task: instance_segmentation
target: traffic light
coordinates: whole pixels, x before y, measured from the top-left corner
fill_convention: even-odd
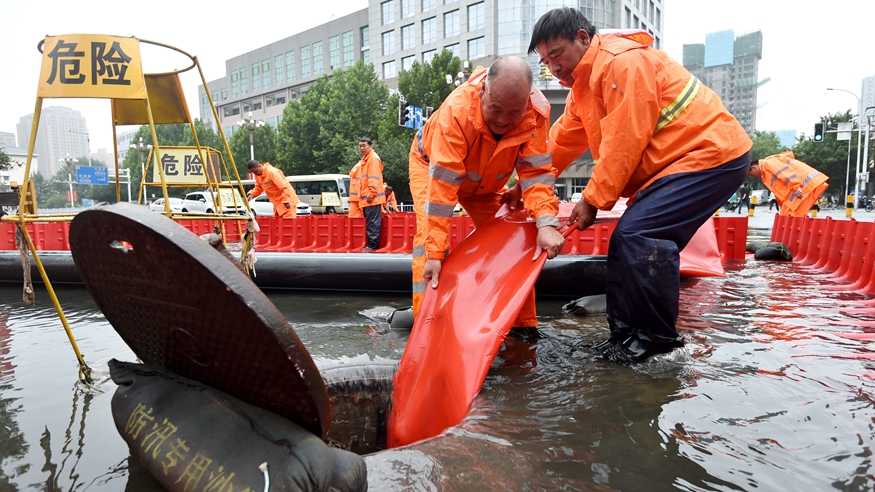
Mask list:
[[[817,142],[822,142],[824,138],[824,124],[822,123],[817,123],[815,124],[814,133],[814,141]]]

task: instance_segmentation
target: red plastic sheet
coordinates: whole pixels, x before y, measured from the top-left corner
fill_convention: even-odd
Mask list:
[[[680,276],[685,277],[697,277],[724,276],[725,272],[722,263],[713,219],[710,219],[703,224],[680,254]]]
[[[434,436],[463,419],[478,392],[496,354],[543,267],[547,255],[542,254],[537,261],[531,260],[537,232],[533,223],[521,223],[502,219],[478,229],[459,244],[443,263],[437,290],[428,286],[420,313],[415,323],[395,378],[388,428],[389,447],[401,446]]]

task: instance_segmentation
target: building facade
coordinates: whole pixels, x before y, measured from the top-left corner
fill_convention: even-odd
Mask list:
[[[0,132],[0,148],[11,148],[16,147],[16,137],[14,133],[8,132]]]
[[[707,34],[705,44],[686,44],[683,48],[683,65],[720,96],[724,104],[750,134],[756,130],[757,96],[758,89],[761,83],[758,77],[758,64],[762,57],[762,33],[759,31],[734,38],[734,31],[723,31]]]
[[[0,169],[0,187],[14,186],[18,186],[23,183],[24,171],[27,155],[27,149],[10,146],[2,149],[9,156],[11,165],[8,169]],[[31,164],[31,176],[36,175],[40,161],[38,154],[34,153]]]
[[[61,161],[68,157],[72,158],[89,157],[89,138],[85,119],[80,112],[66,107],[56,106],[42,108],[36,142],[35,153],[40,155],[38,172],[46,179],[51,178],[64,165]],[[28,146],[31,130],[33,115],[29,114],[21,117],[17,126],[18,141],[25,150]]]
[[[226,76],[207,84],[219,111],[220,124],[228,137],[236,130],[238,122],[251,111],[253,117],[276,127],[286,104],[298,98],[315,79],[338,68],[345,68],[359,59],[372,63],[378,76],[392,89],[397,88],[397,77],[401,71],[410,69],[415,62],[428,63],[440,50],[448,50],[472,66],[487,65],[500,55],[519,55],[528,58],[537,84],[551,102],[553,121],[562,113],[567,92],[539,63],[536,55],[528,55],[527,49],[534,24],[542,14],[551,9],[566,6],[579,8],[597,28],[631,28],[647,30],[654,38],[654,46],[661,49],[663,41],[664,0],[369,0],[368,8],[226,61]],[[557,184],[560,195],[566,198],[583,187],[591,173],[592,161],[585,156],[567,169]],[[201,119],[215,127],[204,90],[199,89]],[[273,74],[263,80],[265,71]],[[283,71],[291,69],[293,76]]]

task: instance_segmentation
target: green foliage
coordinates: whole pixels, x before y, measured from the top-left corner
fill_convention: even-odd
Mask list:
[[[815,168],[829,176],[829,187],[827,193],[837,197],[842,197],[844,193],[846,172],[848,160],[848,141],[837,141],[837,133],[825,133],[823,142],[816,142],[810,137],[806,136],[798,141],[793,150],[796,158]],[[850,111],[842,113],[830,114],[820,118],[823,123],[830,122],[832,124],[850,121],[852,117]],[[850,150],[851,160],[851,179],[849,188],[851,193],[853,192],[853,170],[855,163],[857,148],[857,134],[855,130],[852,137]]]
[[[268,125],[264,125],[255,129],[252,134],[255,159],[261,162],[269,162],[274,163],[276,159],[276,133],[272,127]],[[247,164],[250,159],[250,130],[244,129],[240,129],[234,133],[230,140],[234,160],[241,178],[245,178],[248,172]]]
[[[753,142],[753,146],[751,151],[752,157],[751,155],[752,160],[758,160],[781,152],[783,148],[777,135],[773,132],[755,131],[751,138]]]
[[[426,64],[415,62],[409,71],[403,71],[399,74],[398,81],[399,90],[404,96],[408,102],[423,108],[427,107],[438,108],[445,98],[451,93],[455,86],[446,82],[446,76],[456,77],[462,66],[460,59],[447,50],[443,50],[434,57],[431,62]]]
[[[2,147],[0,147],[0,170],[2,170],[7,169],[11,167],[11,162],[9,156],[4,152]]]

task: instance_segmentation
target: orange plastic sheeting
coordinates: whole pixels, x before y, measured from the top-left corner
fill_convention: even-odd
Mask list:
[[[539,276],[547,256],[542,254],[536,262],[531,259],[537,232],[534,224],[501,219],[477,229],[456,247],[443,263],[438,288],[426,287],[426,293],[394,381],[391,412],[388,425],[388,442],[390,447],[397,447],[435,436],[463,420],[480,388],[499,348]]]
[[[685,277],[701,277],[724,276],[725,272],[723,267],[713,219],[708,219],[698,230],[684,249],[680,252],[680,276]]]

